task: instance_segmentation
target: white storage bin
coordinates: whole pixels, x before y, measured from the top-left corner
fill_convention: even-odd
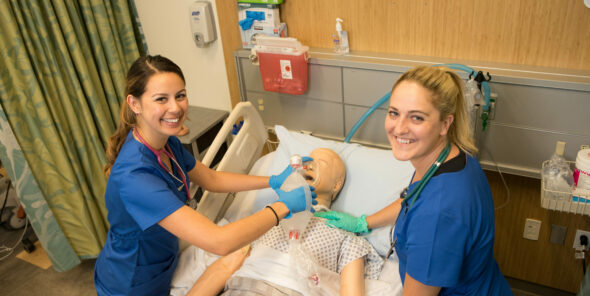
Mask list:
[[[571,190],[567,192],[547,189],[545,181],[542,177],[541,184],[541,207],[552,210],[571,213],[586,215],[590,216],[590,194],[577,194],[573,195]],[[548,162],[548,160],[543,162],[542,167],[544,169]],[[568,162],[573,169],[574,163],[575,162],[569,161]]]

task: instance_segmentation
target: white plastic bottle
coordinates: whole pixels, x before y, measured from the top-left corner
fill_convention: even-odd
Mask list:
[[[334,52],[338,54],[344,54],[349,53],[349,51],[348,36],[347,31],[342,30],[342,25],[340,24],[344,21],[340,18],[336,18],[336,31],[333,35],[334,48]]]
[[[466,109],[468,113],[470,122],[470,126],[472,127],[472,137],[474,134],[477,114],[478,106],[483,101],[481,93],[477,87],[477,82],[472,78],[465,83],[464,96]]]
[[[292,155],[290,164],[293,168],[293,172],[286,179],[280,189],[286,192],[302,187],[304,188],[306,200],[306,207],[305,211],[293,214],[289,219],[284,219],[281,224],[283,227],[288,237],[289,241],[298,241],[303,233],[312,215],[310,211],[312,201],[311,192],[308,185],[303,176],[302,157],[299,155]]]

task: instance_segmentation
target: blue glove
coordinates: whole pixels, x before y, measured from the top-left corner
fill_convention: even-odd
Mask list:
[[[303,211],[307,208],[307,204],[306,200],[305,191],[303,187],[299,187],[290,191],[286,192],[280,189],[275,190],[279,197],[278,201],[282,202],[286,205],[289,210],[289,214],[284,218],[290,218],[294,212],[295,213]],[[319,202],[316,201],[317,194],[314,192],[315,188],[313,186],[309,186],[311,193],[312,199],[310,204],[315,205]]]
[[[314,214],[314,216],[328,219],[325,224],[331,227],[339,228],[350,232],[359,233],[368,233],[369,231],[368,226],[365,215],[361,215],[360,217],[356,217],[352,215],[346,213],[334,211],[330,211],[326,212],[318,212]]]
[[[269,182],[268,183],[271,188],[275,190],[275,191],[281,187],[284,182],[292,172],[293,168],[289,165],[278,175],[274,175],[269,178]],[[314,160],[310,157],[305,156],[303,157],[302,158],[302,162],[306,162]]]
[[[283,171],[283,172],[278,175],[272,175],[269,179],[268,183],[270,187],[276,191],[276,190],[280,189],[280,188],[284,182],[292,172],[293,168],[289,165],[287,165],[287,166]]]

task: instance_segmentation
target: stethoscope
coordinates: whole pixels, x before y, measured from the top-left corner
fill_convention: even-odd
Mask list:
[[[185,189],[186,187],[187,203],[190,199],[189,187],[184,172],[178,163],[170,148],[168,144],[166,143],[165,147],[159,150],[157,150],[150,146],[141,136],[138,131],[134,128],[132,132],[137,139],[151,151],[155,155],[160,166],[171,176],[177,181],[184,184],[177,188],[180,192],[184,186]],[[162,153],[166,154],[172,161],[176,166],[181,176],[182,180],[179,179],[173,174],[172,169],[168,169],[164,164],[161,159],[160,154]]]
[[[408,189],[409,185],[400,193],[400,198],[402,198],[402,204],[406,205],[404,215],[408,212],[409,209],[414,203],[424,188],[447,157],[449,155],[451,147],[450,143],[448,143],[436,160],[416,186],[408,193]],[[391,246],[387,254],[386,259],[388,259],[393,252],[397,239],[397,237],[393,238],[394,224],[391,228],[390,232]]]

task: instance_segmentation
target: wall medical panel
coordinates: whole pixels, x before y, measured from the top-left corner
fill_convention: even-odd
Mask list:
[[[247,92],[248,100],[252,102],[259,111],[265,125],[269,127],[276,125],[282,125],[291,130],[301,130],[313,132],[315,134],[339,137],[343,137],[343,111],[342,104],[325,101],[308,99],[303,97],[279,95],[278,93],[264,92]]]
[[[376,145],[383,145],[390,147],[384,127],[384,122],[386,114],[386,109],[377,109],[364,123],[357,131],[351,140],[364,143],[368,143]],[[349,105],[345,105],[345,123],[346,137],[354,125],[369,108]]]
[[[343,77],[344,103],[370,107],[373,103],[377,101],[386,94],[390,92],[396,80],[401,76],[401,72],[378,71],[353,68],[343,68]]]
[[[477,124],[476,142],[480,150],[480,159],[485,168],[495,169],[497,164],[501,169],[514,174],[538,178],[542,162],[554,152],[556,140],[566,141],[566,159],[573,160],[581,144],[590,144],[590,72],[488,63],[485,67],[472,65],[467,61],[436,60],[431,58],[392,56],[381,54],[362,54],[336,55],[325,50],[310,50],[310,61],[309,91],[301,97],[261,91],[262,86],[257,68],[247,62],[242,62],[242,92],[252,101],[251,94],[264,94],[282,103],[269,113],[270,103],[265,109],[265,124],[281,124],[292,130],[302,129],[334,138],[343,138],[365,111],[388,92],[402,73],[416,66],[424,65],[429,66],[444,63],[455,63],[462,64],[491,75],[490,90],[498,96],[494,116],[488,120],[486,130],[482,131],[481,119]],[[383,125],[387,106],[382,106],[366,121],[352,140],[367,144],[388,145]],[[290,108],[313,115],[307,116],[304,124],[293,119]],[[247,57],[248,51],[236,51],[237,58]],[[455,71],[463,80],[467,79],[468,74],[462,71]],[[335,105],[325,105],[318,102],[329,102]]]
[[[590,97],[589,92],[574,90],[513,84],[503,83],[489,83],[493,92],[498,94],[498,100],[495,114],[494,123],[518,126],[525,128],[532,128],[563,132],[590,136]]]

